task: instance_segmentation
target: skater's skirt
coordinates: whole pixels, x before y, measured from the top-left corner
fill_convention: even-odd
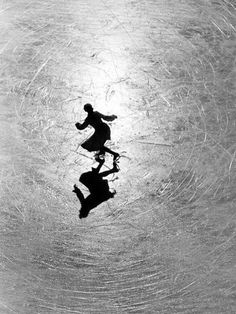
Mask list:
[[[110,129],[108,125],[104,123],[96,129],[92,136],[89,138],[84,142],[80,145],[89,152],[94,151],[99,151],[104,145],[107,140],[110,140]]]

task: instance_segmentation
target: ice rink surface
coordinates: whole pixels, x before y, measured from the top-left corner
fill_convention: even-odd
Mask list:
[[[236,160],[236,65],[236,4],[234,0],[56,0],[0,0],[0,161],[1,167],[0,218],[0,314],[66,314],[73,313],[90,314],[94,313],[227,314],[236,312]],[[73,124],[86,118],[82,106],[89,101],[103,114],[116,114],[119,118],[111,124],[112,139],[108,146],[121,153],[120,172],[109,176],[110,188],[117,191],[115,197],[93,209],[86,219],[79,219],[80,204],[72,190],[75,182],[86,195],[86,190],[79,182],[80,175],[96,165],[92,155],[79,146],[92,133],[91,128],[79,132]],[[106,167],[111,169],[112,159],[107,155]]]

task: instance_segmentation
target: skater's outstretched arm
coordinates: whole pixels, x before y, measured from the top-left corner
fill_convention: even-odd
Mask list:
[[[71,192],[74,192],[78,198],[81,203],[82,206],[83,204],[85,199],[83,194],[79,188],[75,185],[74,186],[74,190]]]
[[[107,121],[112,121],[116,119],[118,117],[115,115],[104,115],[100,113],[101,118]]]
[[[78,122],[75,124],[76,128],[79,130],[83,130],[84,129],[89,125],[86,119],[85,120],[82,124]]]

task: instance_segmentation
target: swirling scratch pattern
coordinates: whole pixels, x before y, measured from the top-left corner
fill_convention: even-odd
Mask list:
[[[236,5],[234,0],[177,1],[171,0],[2,0],[0,6],[0,166],[0,227],[0,314],[41,314],[98,313],[227,314],[236,313],[236,234],[236,160]],[[94,166],[93,156],[79,146],[92,131],[78,132],[73,125],[84,118],[83,105],[89,101],[103,114],[116,114],[119,118],[111,125],[113,138],[109,145],[121,153],[120,166],[121,171],[110,178],[110,186],[117,191],[116,196],[92,210],[86,219],[79,220],[79,203],[72,192],[73,184],[79,184],[80,174]],[[113,161],[107,157],[105,166],[110,167]]]

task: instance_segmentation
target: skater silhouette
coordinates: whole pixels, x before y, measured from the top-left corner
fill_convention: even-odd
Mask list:
[[[78,130],[82,130],[89,126],[89,125],[93,127],[95,131],[91,137],[84,142],[81,146],[85,149],[90,152],[94,151],[98,151],[95,158],[98,162],[100,158],[106,151],[112,155],[114,161],[119,158],[119,154],[113,151],[105,146],[104,145],[106,141],[111,139],[111,134],[110,127],[104,122],[101,120],[112,121],[118,117],[115,115],[104,115],[97,111],[94,111],[91,104],[85,104],[84,109],[88,114],[86,118],[83,123],[77,122],[75,125]]]
[[[99,160],[99,164],[96,168],[92,168],[92,171],[86,172],[81,175],[79,181],[88,188],[90,194],[85,198],[83,194],[79,188],[78,188],[75,183],[73,192],[74,192],[80,201],[81,205],[80,213],[78,218],[83,218],[87,217],[91,209],[96,207],[103,202],[109,200],[107,199],[113,198],[116,193],[116,191],[111,192],[109,189],[108,180],[102,179],[112,173],[118,172],[119,170],[118,166],[117,166],[116,162],[113,162],[113,168],[109,170],[99,173],[100,170],[105,161],[103,158],[103,160]]]

